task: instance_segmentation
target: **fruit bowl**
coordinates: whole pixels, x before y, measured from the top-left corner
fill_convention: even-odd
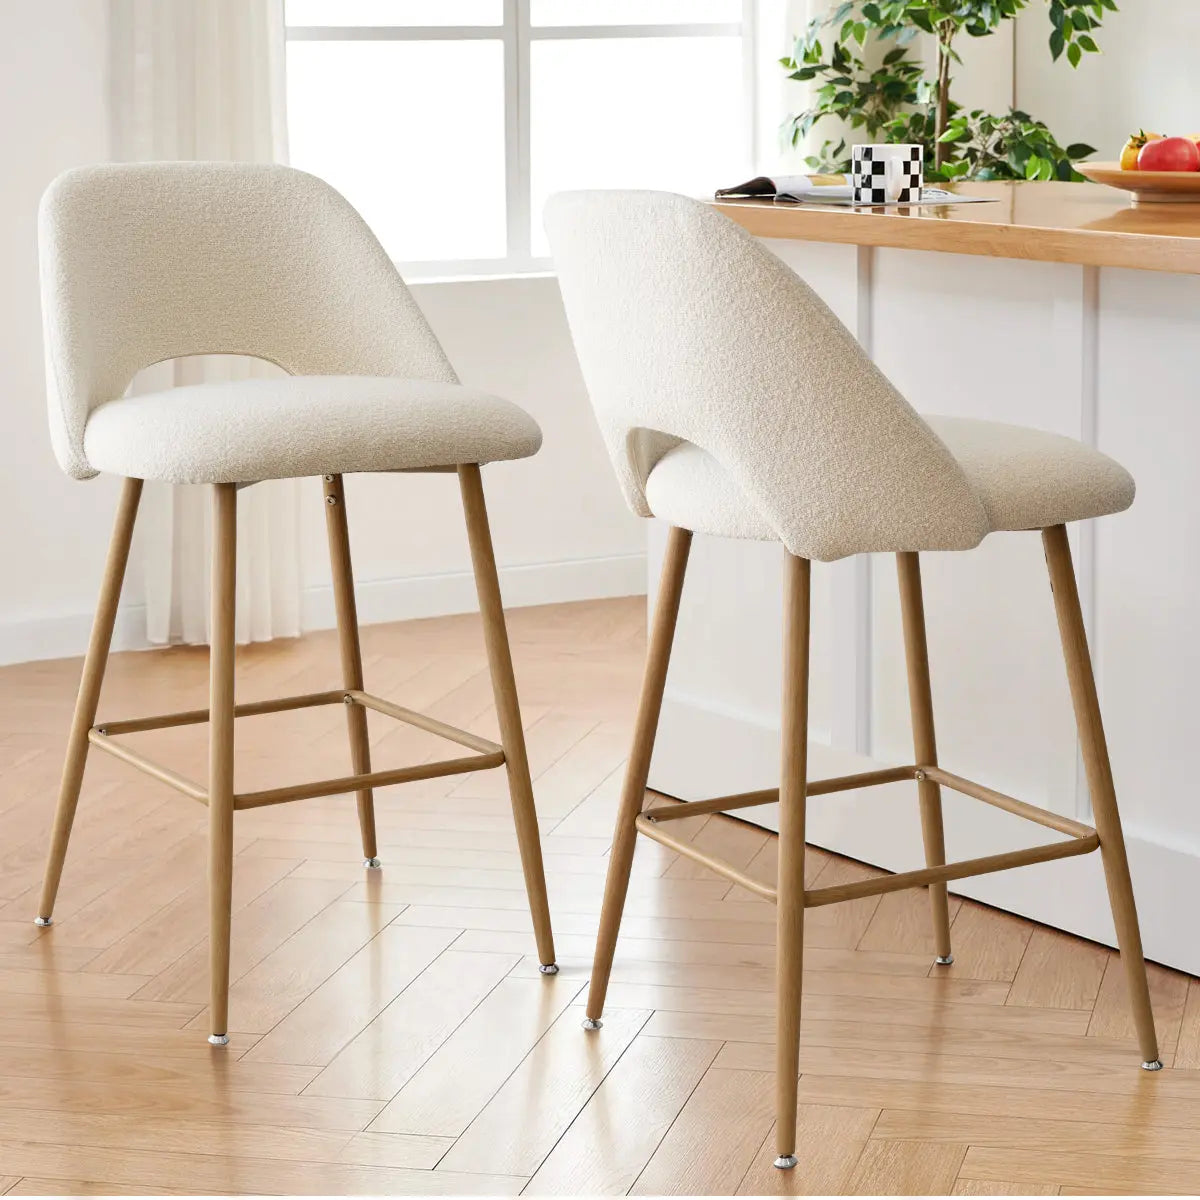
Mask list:
[[[1095,182],[1132,192],[1132,203],[1200,203],[1200,171],[1162,171],[1124,170],[1116,163],[1083,162],[1075,164],[1078,171]]]

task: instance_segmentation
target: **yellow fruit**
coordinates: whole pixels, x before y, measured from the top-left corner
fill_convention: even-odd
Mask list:
[[[1120,156],[1120,167],[1124,170],[1138,170],[1137,164],[1138,156],[1142,147],[1149,141],[1161,140],[1164,135],[1141,130],[1136,134],[1131,135],[1123,147]]]

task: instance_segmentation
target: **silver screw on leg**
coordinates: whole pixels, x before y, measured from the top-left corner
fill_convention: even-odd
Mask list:
[[[944,966],[953,964],[954,960],[953,954],[949,954],[944,956],[937,956],[935,959],[935,964]]]
[[[1141,1063],[1141,1069],[1148,1071],[1158,1071],[1163,1069],[1163,1064],[1161,1060],[1156,1059],[1156,1060],[1145,1061]]]
[[[36,926],[43,927],[47,927],[51,926],[53,922],[53,918],[49,916],[45,917],[37,916],[34,922]]]
[[[377,869],[381,867],[381,859],[378,857],[371,857],[363,860],[364,867],[371,869]]]
[[[218,1046],[223,1046],[228,1044],[230,1039],[228,1034],[224,1034],[218,1035],[214,1034],[209,1036],[207,1040],[211,1045]]]
[[[559,971],[559,966],[555,963],[551,963],[547,964],[539,964],[539,971],[544,975],[551,976],[556,975]]]
[[[795,1155],[779,1156],[773,1162],[774,1167],[782,1170],[795,1168],[799,1160]]]
[[[602,1020],[598,1018],[594,1019],[589,1017],[582,1022],[582,1029],[589,1031],[594,1031],[602,1028]]]

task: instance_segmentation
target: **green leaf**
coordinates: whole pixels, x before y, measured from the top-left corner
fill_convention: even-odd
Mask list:
[[[1071,164],[1095,151],[1082,143],[1061,146],[1049,128],[1027,113],[1016,109],[998,113],[965,108],[946,96],[948,123],[935,143],[938,82],[920,58],[910,58],[906,48],[922,33],[936,36],[940,54],[954,63],[960,61],[955,38],[985,36],[1034,5],[1032,0],[835,0],[832,14],[809,21],[792,57],[780,65],[795,81],[814,84],[812,107],[784,128],[784,135],[806,151],[814,125],[833,116],[861,140],[914,141],[924,146],[930,178],[940,177],[931,165],[937,152],[944,156],[942,178],[1045,179],[1078,177]],[[1109,12],[1117,11],[1117,0],[1043,0],[1050,18],[1049,45],[1053,60],[1066,56],[1072,68],[1099,49],[1092,34]],[[825,170],[840,170],[848,156],[847,147],[826,141],[813,155]],[[821,46],[819,34],[826,29],[839,32],[828,46]]]

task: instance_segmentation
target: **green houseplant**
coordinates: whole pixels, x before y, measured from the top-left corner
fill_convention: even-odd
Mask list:
[[[932,180],[975,179],[1080,179],[1072,164],[1095,151],[1081,142],[1063,146],[1043,123],[1017,108],[1001,114],[964,109],[951,98],[953,64],[961,61],[955,47],[956,38],[988,36],[1025,9],[1032,0],[845,0],[824,17],[814,19],[797,40],[792,55],[780,60],[791,79],[817,84],[811,107],[787,120],[783,135],[795,147],[826,118],[838,118],[853,131],[863,131],[861,140],[922,143],[926,150],[926,176]],[[1099,49],[1093,35],[1107,11],[1117,11],[1116,0],[1046,0],[1050,27],[1049,50],[1054,61],[1064,56],[1071,67]],[[844,138],[826,141],[807,163],[820,171],[848,171],[850,152]],[[932,77],[914,51],[913,41],[922,33],[931,36],[937,51]]]

